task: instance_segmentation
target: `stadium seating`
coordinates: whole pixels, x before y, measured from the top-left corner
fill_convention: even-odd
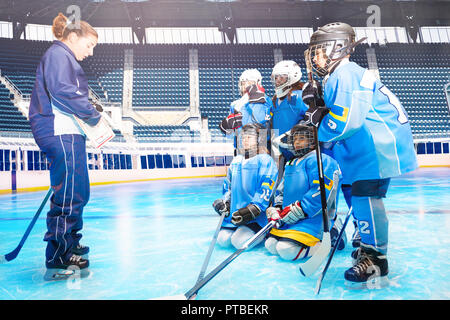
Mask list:
[[[385,46],[375,46],[381,80],[400,100],[408,114],[413,133],[416,138],[430,138],[450,135],[450,116],[444,90],[444,86],[450,81],[450,44],[389,44]]]
[[[138,142],[164,143],[185,142],[185,143],[192,142],[200,142],[200,133],[197,131],[191,131],[188,125],[161,125],[151,126],[135,125],[133,129],[133,134]]]
[[[190,103],[189,100],[189,54],[188,47],[181,45],[145,45],[143,46],[133,46],[134,59],[133,92],[133,107],[144,107],[149,106],[153,107],[164,106],[169,107],[173,106],[188,107]]]
[[[4,85],[0,83],[0,131],[17,132],[23,132],[32,131],[28,120],[18,109],[11,101],[10,96],[10,92]]]
[[[226,139],[218,128],[218,123],[229,113],[229,106],[232,101],[239,98],[238,81],[240,75],[245,69],[256,68],[261,72],[266,92],[270,97],[275,93],[270,78],[274,62],[274,49],[281,49],[283,59],[295,60],[301,66],[303,73],[302,81],[306,81],[304,55],[307,45],[273,44],[253,44],[143,45],[99,44],[95,50],[95,55],[86,59],[81,64],[88,78],[90,86],[100,98],[114,102],[122,103],[124,64],[124,49],[134,49],[133,106],[137,109],[148,107],[180,108],[189,106],[189,49],[198,48],[199,88],[200,113],[202,117],[208,117],[208,128],[213,142]],[[443,86],[450,81],[450,44],[388,44],[383,46],[371,45],[375,50],[381,81],[396,94],[408,113],[415,137],[449,136],[449,114]],[[41,56],[51,44],[50,42],[0,39],[0,70],[25,94],[30,94],[34,83],[35,72]],[[199,132],[191,132],[187,126],[145,127],[135,126],[134,133],[138,142],[153,141],[178,141],[172,133],[177,132],[193,141],[199,141]],[[10,102],[8,90],[4,87],[1,91],[1,104],[2,116],[0,120],[1,130],[29,130],[29,125],[25,125],[24,118],[15,106]],[[368,67],[366,51],[369,46],[364,44],[357,47],[351,59],[364,67]],[[124,137],[117,132],[118,140]],[[11,124],[21,122],[20,126]]]

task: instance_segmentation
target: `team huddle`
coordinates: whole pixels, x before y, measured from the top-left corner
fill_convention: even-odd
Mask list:
[[[388,222],[383,202],[391,178],[416,169],[417,164],[410,125],[405,110],[397,98],[369,71],[348,60],[354,49],[363,40],[355,41],[354,28],[344,23],[332,23],[322,27],[313,33],[305,57],[309,80],[305,83],[301,82],[302,70],[295,61],[281,61],[274,66],[271,78],[276,92],[272,99],[265,94],[260,73],[255,69],[244,71],[239,80],[241,98],[231,103],[229,116],[220,123],[221,131],[235,136],[235,156],[228,170],[223,186],[223,195],[213,203],[214,210],[222,216],[223,221],[217,240],[220,245],[238,247],[268,226],[272,227],[266,238],[260,239],[269,252],[287,260],[313,260],[314,252],[319,252],[326,240],[338,249],[345,248],[345,236],[338,242],[343,226],[336,214],[337,202],[341,190],[353,215],[356,232],[353,237],[353,266],[345,272],[345,279],[354,283],[365,283],[375,267],[380,277],[387,277]],[[52,29],[56,40],[41,58],[30,102],[29,117],[34,139],[50,161],[50,180],[53,194],[50,200],[50,210],[47,214],[47,230],[44,239],[47,243],[45,280],[64,280],[71,276],[71,270],[87,270],[89,247],[80,244],[84,208],[89,200],[90,188],[86,156],[86,138],[77,124],[76,118],[95,126],[100,120],[102,110],[90,103],[87,77],[78,62],[92,55],[98,40],[98,33],[84,20],[78,27],[60,13],[54,20]],[[323,81],[314,80],[313,73]]]
[[[239,80],[241,98],[231,103],[229,115],[219,125],[224,134],[235,134],[235,155],[223,184],[223,195],[212,204],[218,214],[225,215],[218,238],[219,245],[239,247],[271,221],[277,222],[266,237],[259,240],[269,252],[291,261],[306,260],[319,248],[324,233],[319,172],[323,173],[325,196],[332,245],[341,250],[346,246],[345,235],[337,242],[343,224],[336,214],[337,202],[341,189],[353,216],[355,228],[352,244],[356,248],[351,254],[353,260],[352,265],[343,276],[351,283],[365,283],[375,275],[384,279],[388,274],[388,221],[383,202],[391,178],[416,169],[417,163],[411,130],[405,110],[394,94],[388,89],[368,70],[348,60],[355,47],[363,40],[355,41],[355,31],[346,23],[332,23],[319,28],[311,37],[309,48],[305,51],[305,61],[316,77],[321,78],[321,83],[310,76],[308,82],[301,83],[302,71],[296,62],[288,60],[278,62],[273,69],[271,78],[276,94],[270,100],[262,86],[262,77],[257,69],[244,70]],[[320,164],[316,156],[317,141],[322,154]],[[316,128],[317,138],[313,135]]]

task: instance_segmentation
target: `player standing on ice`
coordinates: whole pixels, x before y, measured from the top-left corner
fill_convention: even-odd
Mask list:
[[[294,261],[312,256],[320,244],[323,232],[323,223],[322,208],[319,187],[319,177],[313,132],[311,127],[304,124],[296,124],[280,141],[286,140],[284,145],[294,156],[285,166],[283,177],[275,192],[274,206],[267,208],[266,213],[268,219],[282,222],[280,227],[272,229],[265,243],[265,247],[273,254],[278,254],[282,259]],[[331,230],[332,245],[334,245],[341,229],[342,223],[338,217],[336,220],[336,205],[340,183],[340,171],[337,161],[323,153],[322,158],[329,220],[334,224]],[[341,251],[345,246],[345,234],[337,248]]]
[[[265,94],[265,90],[262,86],[262,77],[260,73],[257,69],[247,69],[240,76],[238,85],[241,98],[232,102],[230,106],[230,114],[220,123],[220,129],[226,134],[232,134],[234,129],[238,129],[242,126],[253,123],[258,123],[267,126],[266,124],[270,119],[270,110],[272,106],[272,103],[269,97]]]
[[[289,131],[296,124],[302,120],[308,107],[301,99],[302,93],[303,82],[301,82],[302,73],[299,65],[295,61],[285,60],[277,63],[272,70],[271,79],[275,89],[275,94],[272,100],[273,104],[271,112],[271,119],[272,139]],[[283,157],[279,168],[284,167],[284,160],[288,160],[293,157],[292,153],[285,149],[281,149]]]
[[[306,63],[311,64],[314,71],[319,77],[323,77],[324,96],[323,100],[325,104],[321,106],[316,85],[308,84],[303,91],[304,102],[309,104],[312,98],[316,101],[316,108],[307,110],[307,121],[318,128],[319,141],[336,143],[333,148],[334,157],[338,162],[344,177],[351,184],[352,194],[351,202],[361,238],[360,247],[351,254],[354,259],[354,266],[345,272],[345,279],[352,284],[367,284],[368,280],[385,280],[388,273],[387,251],[388,247],[388,221],[382,198],[386,195],[391,178],[417,169],[417,163],[410,126],[406,112],[396,96],[367,70],[348,60],[359,41],[355,43],[355,32],[350,25],[338,22],[325,25],[312,34],[309,47],[305,53]]]
[[[268,223],[265,212],[273,192],[274,185],[277,178],[278,171],[275,162],[268,153],[266,146],[267,138],[267,131],[261,124],[248,124],[243,126],[238,136],[238,147],[239,153],[233,160],[228,170],[223,186],[223,197],[214,201],[213,206],[216,212],[221,215],[226,214],[221,230],[218,236],[218,244],[225,247],[232,245],[238,249],[249,239]],[[262,237],[258,243],[262,241]]]
[[[89,248],[80,244],[81,234],[79,233],[83,225],[82,215],[84,207],[89,200],[90,190],[86,156],[86,139],[73,117],[78,117],[90,125],[95,125],[100,121],[101,115],[88,101],[88,81],[78,62],[93,54],[98,38],[97,32],[86,22],[80,21],[69,22],[61,13],[54,19],[52,31],[57,40],[44,54],[37,69],[35,85],[32,92],[29,113],[29,117],[33,135],[37,144],[45,154],[50,163],[50,181],[54,193],[51,199],[50,210],[47,215],[47,231],[44,238],[47,242],[46,255],[46,265],[47,271],[44,277],[47,280],[67,279],[72,273],[66,270],[87,270],[90,261],[81,257],[89,252]]]

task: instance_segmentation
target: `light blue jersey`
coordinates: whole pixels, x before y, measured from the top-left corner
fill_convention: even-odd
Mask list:
[[[303,118],[308,107],[302,100],[302,90],[295,90],[291,92],[291,98],[287,97],[283,100],[277,99],[277,100],[271,110],[272,124],[272,133],[276,137],[283,134],[288,131],[296,124],[300,122]],[[292,158],[293,156],[289,151],[282,149],[281,150],[286,159]]]
[[[270,98],[265,94],[265,103],[256,103],[248,102],[242,107],[240,111],[242,114],[242,127],[248,124],[257,123],[267,126],[267,123],[270,119],[270,114],[272,106],[272,102]],[[230,113],[235,113],[233,106],[230,106]]]
[[[295,158],[288,162],[285,167],[283,177],[275,192],[275,206],[281,206],[284,208],[297,201],[299,201],[304,212],[308,217],[294,224],[283,224],[277,231],[271,233],[279,236],[292,238],[302,242],[294,237],[302,237],[291,232],[284,234],[282,230],[294,230],[307,233],[322,240],[323,226],[322,209],[320,192],[319,177],[316,155],[315,151],[312,151],[301,158]],[[328,210],[332,208],[332,204],[336,200],[340,186],[341,173],[337,162],[326,154],[322,154],[322,160]],[[329,210],[330,220],[334,217],[334,213]]]
[[[224,219],[222,227],[235,228],[237,226],[231,223],[231,217],[232,213],[251,204],[257,205],[261,209],[261,213],[256,219],[250,222],[256,222],[263,228],[267,223],[267,218],[265,212],[269,204],[270,197],[271,197],[278,174],[278,169],[273,159],[267,154],[260,154],[246,160],[242,155],[236,156],[231,163],[223,184],[223,198],[225,201],[230,200],[230,215]]]
[[[308,107],[302,100],[302,90],[295,90],[291,92],[291,98],[287,97],[283,100],[277,99],[277,100],[271,111],[272,121],[272,130],[279,130],[278,136],[288,131],[303,118]]]
[[[319,128],[319,140],[325,142],[336,142],[333,148],[334,157],[338,162],[347,183],[352,183],[359,180],[380,179],[394,177],[418,168],[411,129],[406,112],[397,97],[367,70],[345,59],[338,68],[333,72],[325,83],[324,92],[325,103],[330,112],[324,117]]]

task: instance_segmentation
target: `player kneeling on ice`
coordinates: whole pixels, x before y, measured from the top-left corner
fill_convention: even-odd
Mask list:
[[[280,227],[271,229],[264,246],[273,254],[278,254],[283,260],[297,260],[312,256],[319,247],[323,232],[323,219],[319,183],[319,177],[313,132],[313,128],[303,124],[297,124],[287,134],[283,135],[281,141],[285,140],[284,147],[291,151],[294,157],[286,163],[282,179],[275,192],[274,206],[267,209],[266,213],[269,220],[281,221]],[[342,226],[340,219],[336,219],[336,204],[340,183],[341,173],[337,162],[326,154],[322,154],[322,158],[328,210],[328,215],[333,226],[330,232],[332,245],[334,246]],[[338,250],[342,250],[345,246],[345,233],[338,246]]]
[[[249,239],[268,223],[265,212],[270,200],[278,173],[276,165],[274,161],[270,156],[266,147],[267,135],[266,129],[261,124],[249,124],[243,126],[238,138],[238,154],[233,160],[228,170],[223,186],[223,197],[213,202],[213,207],[217,213],[226,215],[218,236],[218,242],[220,246],[227,247],[231,245],[238,249]]]

